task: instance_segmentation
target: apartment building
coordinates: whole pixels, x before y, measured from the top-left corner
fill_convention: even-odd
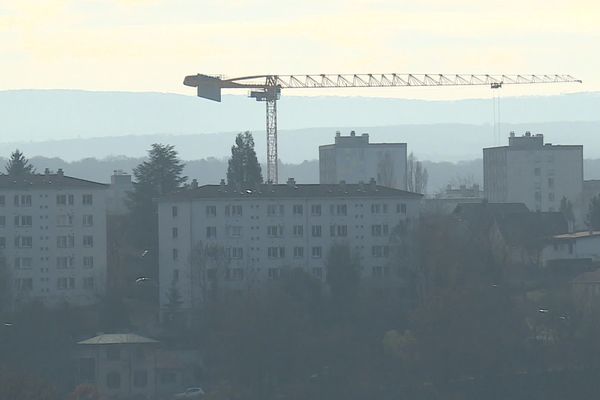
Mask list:
[[[65,302],[75,305],[87,305],[96,302],[105,289],[106,271],[106,185],[66,176],[61,169],[56,172],[16,177],[0,174],[0,253],[3,258],[11,285],[11,297],[15,306],[35,300],[40,300],[50,306]]]
[[[403,190],[407,190],[407,143],[369,143],[369,136],[366,132],[358,136],[353,130],[349,136],[342,136],[340,132],[336,132],[335,143],[319,147],[320,184],[336,184],[342,181],[349,183],[367,182],[371,179],[375,179],[381,185]]]
[[[385,280],[393,273],[388,265],[390,236],[396,227],[417,217],[422,195],[377,185],[374,180],[366,184],[297,184],[291,179],[285,184],[265,184],[253,189],[233,188],[224,184],[199,186],[195,182],[189,188],[160,199],[158,207],[159,223],[160,302],[164,308],[169,302],[169,293],[173,287],[177,289],[184,307],[190,307],[200,303],[208,291],[217,284],[249,289],[280,278],[287,269],[298,267],[325,281],[325,262],[328,250],[335,243],[346,243],[360,259],[363,276]]]
[[[544,143],[544,137],[540,134],[533,135],[528,131],[522,136],[517,136],[511,131],[508,146],[495,147],[483,149],[484,173],[484,193],[489,202],[497,203],[518,202],[523,203],[532,211],[558,211],[563,197],[571,201],[576,220],[574,224],[581,226],[583,222],[583,145],[554,145],[550,143]]]

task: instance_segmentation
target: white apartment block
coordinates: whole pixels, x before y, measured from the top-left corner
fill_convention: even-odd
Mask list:
[[[381,185],[403,190],[407,189],[407,143],[369,143],[369,136],[366,132],[357,137],[353,130],[349,136],[342,136],[340,132],[336,132],[335,144],[323,145],[319,147],[320,184],[336,184],[341,182],[352,183],[367,182],[374,178]]]
[[[47,173],[20,177],[0,175],[0,255],[4,258],[11,283],[10,293],[16,307],[27,302],[38,300],[49,306],[57,305],[66,302],[73,305],[89,305],[98,301],[98,297],[104,293],[106,277],[106,185],[67,176],[60,170],[55,174]]]
[[[572,202],[575,216],[575,226],[582,226],[584,211],[583,202],[583,145],[554,145],[544,142],[543,134],[531,135],[528,131],[522,136],[517,136],[511,131],[508,146],[495,147],[483,149],[484,177],[484,193],[488,201],[494,203],[524,203],[530,210],[549,211],[559,211],[561,199],[565,197]]]
[[[363,276],[384,280],[390,278],[389,253],[390,234],[399,224],[417,218],[422,195],[377,185],[373,182],[365,184],[296,184],[292,178],[286,184],[265,184],[251,190],[240,190],[224,185],[207,185],[199,187],[193,183],[191,187],[159,200],[159,285],[161,307],[169,303],[169,291],[173,286],[178,290],[185,309],[201,303],[206,288],[222,276],[220,284],[245,289],[277,279],[288,269],[299,267],[321,280],[325,281],[325,261],[329,248],[336,243],[347,244],[360,259]]]

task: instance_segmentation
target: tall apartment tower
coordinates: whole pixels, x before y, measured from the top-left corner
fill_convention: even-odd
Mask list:
[[[366,132],[358,137],[353,130],[349,136],[342,136],[340,132],[336,132],[335,144],[323,145],[319,147],[320,184],[336,184],[342,181],[349,183],[369,182],[373,178],[378,184],[396,189],[407,190],[407,143],[369,143],[369,136]]]
[[[8,290],[15,307],[36,300],[50,306],[66,303],[79,306],[97,303],[105,291],[107,246],[106,215],[106,191],[107,185],[67,176],[59,169],[57,173],[34,174],[18,177],[0,174],[0,256],[10,283]]]
[[[565,196],[573,205],[576,226],[582,226],[584,213],[582,201],[583,191],[583,145],[554,145],[545,142],[542,134],[533,135],[528,131],[522,136],[517,136],[511,131],[508,146],[495,147],[483,149],[484,177],[484,191],[486,199],[490,202],[522,202],[532,211],[559,211],[561,200]]]

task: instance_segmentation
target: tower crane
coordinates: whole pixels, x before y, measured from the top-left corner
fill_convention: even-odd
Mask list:
[[[277,102],[280,98],[282,89],[369,88],[396,87],[449,86],[480,86],[484,85],[496,89],[506,85],[564,83],[579,83],[583,82],[570,75],[499,75],[477,74],[406,74],[391,73],[387,74],[325,74],[303,75],[259,75],[230,78],[200,74],[185,76],[184,85],[197,88],[197,96],[203,98],[221,102],[221,89],[251,89],[249,97],[266,103],[267,166],[267,180],[274,183],[278,183],[277,124]]]

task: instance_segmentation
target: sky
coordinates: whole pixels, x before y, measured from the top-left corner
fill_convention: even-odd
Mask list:
[[[182,86],[183,76],[196,73],[217,74],[231,77],[258,74],[352,73],[549,73],[567,73],[585,81],[582,85],[568,84],[503,88],[503,94],[512,96],[567,93],[578,91],[600,91],[600,2],[596,0],[545,1],[535,0],[452,0],[378,0],[302,0],[220,0],[0,0],[0,89],[78,89],[112,91],[144,91],[194,94],[193,89]],[[437,99],[446,99],[491,96],[488,88],[387,88],[381,89],[297,90],[285,95],[339,95]]]

